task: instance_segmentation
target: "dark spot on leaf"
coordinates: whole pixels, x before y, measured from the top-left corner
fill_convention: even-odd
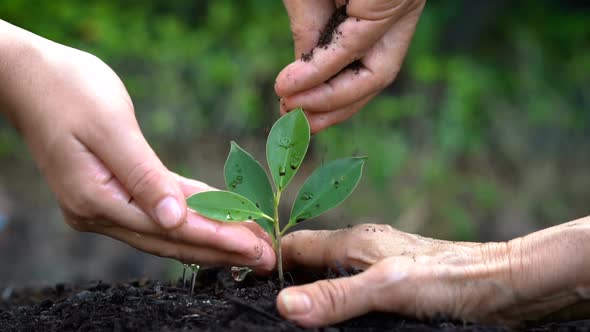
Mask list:
[[[255,203],[255,206],[258,208],[260,208],[260,204],[259,203]]]
[[[306,220],[307,219],[303,217],[300,217],[296,218],[296,223],[298,223],[302,222]]]
[[[237,176],[230,184],[231,187],[234,188],[235,188],[243,182],[243,177],[241,176]]]
[[[280,166],[279,169],[279,176],[285,176],[286,172],[286,170],[284,166]]]
[[[309,200],[313,198],[313,194],[308,192],[304,192],[302,195],[301,199],[304,200]]]

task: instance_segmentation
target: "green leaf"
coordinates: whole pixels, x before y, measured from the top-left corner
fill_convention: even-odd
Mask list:
[[[262,212],[269,216],[273,215],[274,209],[274,196],[271,184],[266,173],[258,161],[257,161],[236,143],[232,141],[230,151],[224,167],[224,172],[226,185],[229,191],[236,193],[245,197],[255,204]],[[274,235],[274,226],[272,222],[264,218],[257,218],[256,221],[264,230],[272,236]]]
[[[292,209],[289,224],[294,224],[317,216],[335,207],[345,200],[353,191],[361,178],[363,166],[367,158],[365,157],[355,157],[336,160],[327,163],[319,168],[306,180],[297,196]]]
[[[246,198],[238,194],[227,191],[207,191],[192,195],[187,200],[187,205],[198,213],[208,218],[220,221],[233,222],[251,220],[259,218],[266,218],[272,220],[272,218],[266,215],[251,202]]]
[[[269,134],[266,147],[267,161],[273,180],[278,191],[283,190],[291,180],[297,171],[306,154],[310,139],[310,127],[306,117],[301,108],[298,108],[290,112],[275,122]]]

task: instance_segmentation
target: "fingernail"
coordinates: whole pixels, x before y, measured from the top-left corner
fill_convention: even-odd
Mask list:
[[[308,295],[302,292],[295,291],[289,290],[284,290],[280,296],[284,305],[288,315],[298,315],[305,314],[311,310],[312,305],[311,300]]]
[[[155,212],[156,212],[156,216],[160,225],[166,228],[171,228],[179,224],[182,213],[180,206],[176,199],[170,196],[168,196],[160,201],[157,206]]]

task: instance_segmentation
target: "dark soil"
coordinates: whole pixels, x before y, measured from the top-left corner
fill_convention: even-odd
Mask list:
[[[322,48],[327,49],[335,36],[336,40],[342,36],[342,32],[337,29],[341,23],[345,21],[348,17],[346,9],[346,4],[336,9],[329,19],[325,26],[322,30],[318,41],[315,47],[308,52],[301,54],[301,61],[308,62],[313,59],[315,48]],[[338,76],[342,72],[346,70],[351,70],[357,75],[363,66],[361,60],[356,60],[351,63],[334,76]],[[359,21],[358,17],[355,21]]]
[[[331,43],[334,36],[342,33],[336,28],[348,17],[346,11],[346,4],[336,9],[329,19],[327,23],[321,32],[316,48],[322,48],[327,49],[329,44]],[[301,60],[308,62],[313,58],[313,54],[314,48],[308,52],[301,55]]]
[[[275,308],[275,298],[279,290],[275,281],[248,276],[244,282],[234,282],[228,270],[208,270],[201,272],[195,293],[191,296],[175,282],[161,282],[142,279],[120,284],[94,282],[84,285],[59,284],[53,287],[43,287],[18,290],[4,289],[0,294],[0,331],[305,331],[293,323],[282,319]],[[338,325],[312,330],[323,331],[510,331],[506,327],[465,324],[441,318],[429,321],[417,321],[393,314],[371,313]],[[527,331],[590,331],[590,321],[545,324],[528,328]]]

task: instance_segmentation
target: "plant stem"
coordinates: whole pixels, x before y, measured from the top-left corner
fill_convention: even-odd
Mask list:
[[[277,259],[278,273],[279,280],[281,289],[284,285],[284,280],[282,259],[281,240],[282,234],[280,229],[279,210],[279,205],[281,194],[281,190],[277,190],[274,203],[274,227],[276,240],[275,245],[276,243],[275,251]]]
[[[285,236],[283,235],[287,232],[286,231],[290,229],[293,225],[290,221],[281,231],[280,233],[280,237]]]

